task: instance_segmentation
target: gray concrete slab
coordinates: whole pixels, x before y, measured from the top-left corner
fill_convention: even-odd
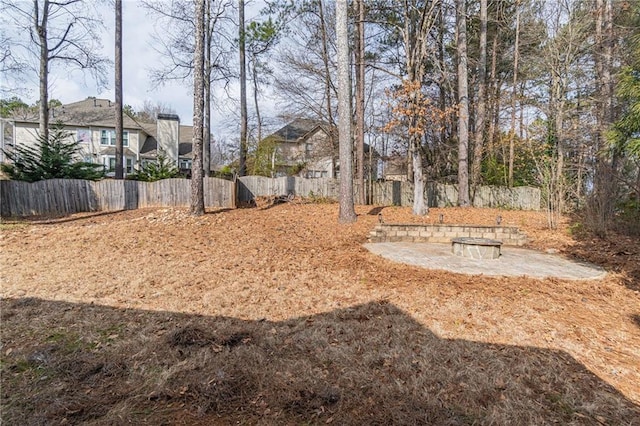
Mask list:
[[[502,246],[501,255],[498,259],[479,260],[455,255],[451,252],[451,244],[421,243],[398,242],[394,243],[367,243],[363,246],[373,253],[393,261],[432,269],[445,270],[463,274],[495,276],[524,276],[543,279],[552,277],[573,280],[601,279],[606,275],[606,271],[598,266],[586,263],[573,261],[556,254],[549,254],[527,249],[506,246]]]

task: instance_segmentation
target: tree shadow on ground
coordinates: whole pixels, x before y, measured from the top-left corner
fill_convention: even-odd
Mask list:
[[[367,216],[368,215],[376,216],[380,214],[386,206],[379,206],[371,209],[367,212]]]
[[[94,422],[101,424],[364,424],[371,425],[404,424],[637,424],[640,408],[562,351],[439,338],[392,304],[381,301],[316,315],[277,322],[138,310],[26,298],[2,300],[2,417],[6,424],[46,424]]]
[[[55,215],[55,214],[43,216],[32,216],[19,218],[15,220],[9,220],[3,222],[7,223],[25,223],[37,225],[52,225],[64,223],[73,222],[91,219],[104,216],[116,215],[125,211],[125,209],[118,210],[84,213],[83,212]]]
[[[214,216],[231,211],[236,210],[232,208],[213,208],[213,210],[209,209],[205,211],[205,215],[208,216]]]

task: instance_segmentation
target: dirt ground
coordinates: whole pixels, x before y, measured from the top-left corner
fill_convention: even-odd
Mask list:
[[[213,210],[199,218],[190,217],[184,209],[146,209],[105,214],[85,214],[51,220],[11,221],[0,225],[2,419],[4,424],[230,424],[553,424],[640,424],[640,240],[617,235],[602,240],[579,234],[580,226],[565,218],[559,230],[548,231],[544,213],[480,209],[433,209],[427,218],[417,218],[406,208],[361,206],[356,224],[338,225],[336,204],[306,204],[296,201],[279,205],[229,210]],[[493,224],[499,214],[503,224],[517,226],[531,238],[528,247],[598,264],[610,272],[605,279],[588,281],[470,276],[397,264],[374,255],[362,247],[380,212],[386,222],[436,222],[442,213],[445,223]]]

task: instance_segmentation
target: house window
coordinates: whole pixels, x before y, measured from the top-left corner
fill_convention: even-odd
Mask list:
[[[327,171],[313,170],[309,170],[311,171],[307,171],[306,176],[308,178],[316,178],[327,177]]]
[[[116,165],[116,156],[106,156],[103,163],[108,172],[114,172]],[[126,157],[124,160],[124,170],[125,174],[133,173],[134,169],[133,170],[134,159],[130,157]]]
[[[179,167],[181,170],[190,169],[191,169],[192,163],[192,161],[187,159],[181,159],[179,162]]]
[[[115,130],[101,130],[101,145],[106,145],[115,146],[116,142],[116,137]],[[123,146],[128,147],[129,145],[129,131],[123,131]]]
[[[306,143],[305,146],[305,155],[307,158],[311,157],[312,153],[312,144],[308,143]]]
[[[76,138],[78,143],[90,143],[91,141],[91,130],[87,129],[77,129]]]

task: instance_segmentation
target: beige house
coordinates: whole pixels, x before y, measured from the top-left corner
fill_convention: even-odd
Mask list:
[[[125,114],[123,118],[123,162],[126,174],[131,173],[147,161],[156,161],[159,147],[169,160],[182,169],[191,169],[192,126],[181,126],[177,115],[159,114],[156,123],[146,123],[140,122]],[[66,130],[70,132],[72,139],[81,146],[81,154],[84,161],[101,164],[109,171],[115,169],[115,104],[109,100],[90,97],[84,100],[50,109],[50,124],[61,122]],[[2,149],[9,152],[16,146],[33,144],[37,143],[39,123],[37,113],[28,113],[2,120]]]
[[[299,118],[294,120],[264,139],[265,142],[276,143],[275,162],[276,175],[283,176],[293,173],[308,178],[337,178],[339,173],[338,136],[337,129],[324,122],[316,120]],[[375,180],[379,155],[372,149],[372,162],[375,163],[371,168]],[[365,143],[365,158],[369,157],[370,146]]]
[[[337,145],[337,133],[325,123],[316,120],[299,118],[294,120],[265,138],[262,143],[275,143],[274,163],[276,175],[281,176],[293,174],[299,174],[305,177],[326,177],[331,178],[335,177],[337,157],[333,148],[332,137]]]

